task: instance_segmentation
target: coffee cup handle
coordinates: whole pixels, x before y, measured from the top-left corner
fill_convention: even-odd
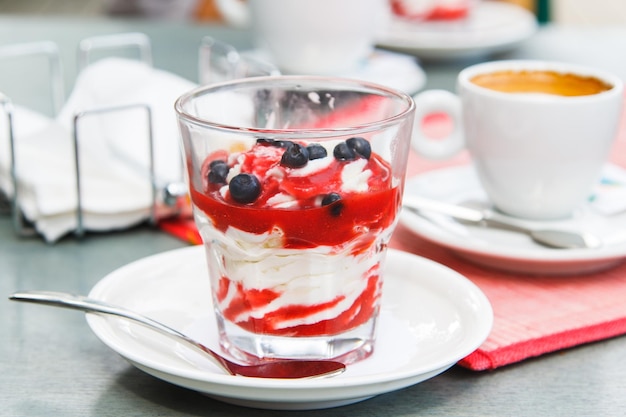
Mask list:
[[[465,145],[462,122],[461,103],[459,97],[449,91],[443,90],[429,90],[418,94],[413,97],[416,105],[416,111],[412,139],[412,146],[416,152],[425,157],[431,159],[442,159],[451,157],[463,149]],[[452,130],[448,135],[442,138],[431,138],[426,135],[422,129],[423,122],[426,117],[437,113],[443,113],[450,117],[453,125]]]
[[[217,7],[220,13],[227,22],[232,25],[239,28],[247,28],[250,24],[250,12],[247,4],[241,0],[216,0],[215,4]]]

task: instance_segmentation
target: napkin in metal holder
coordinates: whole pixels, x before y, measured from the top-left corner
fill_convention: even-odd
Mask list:
[[[95,115],[140,109],[145,110],[149,149],[149,171],[147,176],[151,186],[152,200],[148,222],[154,227],[163,216],[174,216],[181,213],[176,208],[186,205],[183,200],[187,198],[187,186],[182,183],[170,183],[161,189],[157,187],[154,160],[154,145],[151,110],[149,105],[140,103],[113,107],[91,109],[75,113],[73,121],[73,139],[74,161],[76,173],[75,186],[77,197],[75,236],[82,237],[86,232],[84,224],[83,199],[81,188],[81,177],[79,124],[83,119]],[[277,67],[270,63],[259,60],[252,56],[241,53],[233,46],[206,35],[201,39],[198,51],[198,77],[201,85],[210,84],[240,78],[281,74]],[[123,33],[85,38],[78,45],[77,63],[79,72],[86,68],[92,61],[92,56],[97,53],[104,54],[126,50],[134,51],[136,58],[152,67],[152,51],[150,39],[144,33]],[[0,61],[4,59],[17,59],[30,56],[43,56],[48,62],[48,73],[51,103],[54,114],[57,115],[65,102],[63,75],[59,47],[52,41],[41,41],[0,47]],[[10,98],[0,92],[0,107],[7,120],[7,131],[9,145],[10,175],[14,193],[9,199],[8,209],[11,213],[15,232],[22,236],[31,236],[36,234],[36,230],[28,221],[19,205],[19,191],[16,164],[16,141],[13,120],[13,104]],[[159,210],[159,206],[165,206],[168,210]]]
[[[79,142],[79,125],[82,120],[93,115],[126,111],[139,108],[145,111],[148,136],[149,162],[149,171],[148,178],[152,191],[152,201],[149,218],[150,224],[155,225],[157,221],[157,187],[155,177],[153,149],[152,116],[150,106],[140,103],[121,106],[96,108],[77,112],[73,118],[73,146],[76,177],[75,186],[77,198],[75,235],[81,237],[85,235],[83,204],[83,198],[81,188],[81,172]],[[44,57],[48,63],[48,74],[53,113],[57,115],[65,102],[63,75],[59,49],[55,43],[50,41],[42,41],[0,47],[0,60],[39,56]],[[137,50],[139,59],[152,67],[152,57],[150,40],[146,35],[139,33],[125,33],[88,38],[81,41],[78,47],[78,70],[81,71],[91,63],[92,53],[99,51],[110,51],[125,48],[133,48]],[[14,229],[17,234],[23,236],[31,236],[36,234],[36,230],[28,221],[19,204],[19,187],[17,175],[16,145],[19,139],[15,136],[13,101],[7,96],[0,92],[0,106],[7,122],[7,132],[9,148],[10,178],[14,194],[8,198]]]

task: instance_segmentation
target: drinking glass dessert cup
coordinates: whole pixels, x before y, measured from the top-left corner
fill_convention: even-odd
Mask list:
[[[222,349],[239,358],[340,359],[348,364],[366,357],[373,351],[376,323],[380,308],[387,243],[396,225],[400,207],[414,115],[414,102],[406,94],[372,83],[329,77],[281,76],[248,78],[202,87],[180,97],[175,104],[186,161],[189,189],[196,223],[206,250],[213,299]]]

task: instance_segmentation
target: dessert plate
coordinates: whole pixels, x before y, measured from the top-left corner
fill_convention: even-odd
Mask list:
[[[612,267],[626,259],[626,205],[621,209],[615,206],[616,199],[626,204],[626,181],[620,186],[598,185],[593,200],[576,210],[571,218],[557,221],[527,221],[518,219],[519,223],[528,227],[584,229],[603,239],[603,246],[596,249],[550,249],[535,243],[524,234],[499,229],[461,224],[448,216],[436,214],[419,215],[409,210],[402,210],[400,222],[417,235],[427,240],[450,249],[462,258],[484,266],[517,273],[560,275],[589,273]],[[469,204],[476,206],[489,207],[489,203],[472,166],[461,166],[426,172],[407,181],[404,192],[456,204]],[[617,184],[616,177],[621,182],[626,176],[622,169],[614,165],[606,165],[603,183]]]
[[[506,50],[512,48],[535,33],[537,29],[537,22],[534,15],[522,7],[503,2],[487,1],[481,1],[468,19],[455,22],[414,22],[397,17],[393,17],[387,30],[379,35],[377,42],[379,46],[416,55],[423,58],[439,59],[462,58],[489,54]]]
[[[411,95],[416,93],[424,87],[426,80],[426,75],[414,57],[401,53],[382,50],[375,50],[354,70],[346,73],[332,74],[336,76],[351,78],[380,84],[400,90]],[[260,61],[271,62],[271,60],[265,52],[259,49],[246,51],[241,54],[251,56]]]
[[[206,358],[156,333],[123,319],[87,314],[87,320],[92,330],[103,342],[138,368],[162,380],[203,393],[221,401],[256,408],[301,410],[327,408],[358,402],[377,395],[407,387],[438,375],[472,352],[488,337],[493,321],[492,309],[485,295],[470,281],[448,268],[432,261],[403,252],[390,250],[387,262],[382,309],[374,352],[369,358],[349,366],[344,374],[332,378],[292,380],[248,378],[226,375]],[[90,292],[91,297],[125,306],[163,322],[214,348],[218,347],[204,251],[201,245],[163,253],[136,261],[113,272],[101,280]]]

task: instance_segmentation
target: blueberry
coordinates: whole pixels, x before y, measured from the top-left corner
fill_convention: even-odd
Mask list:
[[[226,178],[228,174],[229,170],[229,166],[227,164],[224,160],[215,160],[210,163],[209,167],[208,180],[211,183],[218,184],[222,184],[226,183]]]
[[[229,184],[229,189],[231,197],[237,202],[243,204],[247,204],[255,201],[259,196],[261,192],[261,186],[257,177],[251,174],[241,173],[232,178]]]
[[[264,145],[270,145],[274,146],[275,140],[270,138],[257,138],[256,141],[257,144]]]
[[[359,155],[366,159],[369,159],[371,154],[371,147],[369,142],[365,139],[361,137],[353,137],[346,140],[346,144],[352,149]]]
[[[266,145],[275,147],[286,148],[290,147],[293,143],[293,142],[286,140],[277,140],[269,138],[257,138],[256,143],[262,145]]]
[[[341,200],[341,196],[337,193],[331,193],[324,196],[321,203],[323,207],[324,206],[329,205],[337,201]]]
[[[343,161],[348,160],[352,160],[356,159],[357,155],[353,148],[349,147],[346,142],[342,142],[335,146],[333,153],[334,157],[338,160]]]
[[[341,196],[336,193],[331,193],[324,196],[321,202],[322,206],[329,206],[330,212],[331,215],[336,217],[340,215],[343,208],[343,204],[341,201]]]
[[[287,140],[282,140],[278,141],[275,141],[276,145],[274,145],[283,148],[288,148],[295,144],[294,142]]]
[[[312,160],[324,158],[328,155],[327,154],[326,148],[320,145],[316,144],[313,144],[306,147],[309,155],[309,160]]]
[[[305,166],[308,162],[309,158],[309,154],[308,150],[304,146],[294,143],[293,142],[291,146],[287,147],[281,159],[281,165],[292,168],[299,168]]]

